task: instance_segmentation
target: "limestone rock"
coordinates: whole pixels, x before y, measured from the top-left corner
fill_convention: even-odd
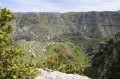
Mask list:
[[[91,79],[89,78],[88,77],[75,74],[68,74],[57,71],[53,71],[48,69],[38,69],[41,71],[41,75],[40,73],[36,78],[37,79]]]

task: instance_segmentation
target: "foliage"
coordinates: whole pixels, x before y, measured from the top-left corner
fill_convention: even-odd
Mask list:
[[[112,40],[107,41],[106,43],[102,44],[103,48],[104,49],[102,49],[94,55],[93,59],[92,57],[91,67],[86,70],[85,73],[87,75],[93,78],[98,79],[120,79],[120,40],[110,39]],[[92,74],[88,72],[96,73],[94,75],[90,75]]]
[[[60,49],[62,50],[59,50],[57,54],[52,56],[49,56],[44,62],[39,64],[38,62],[37,67],[46,68],[54,70],[56,70],[66,73],[73,73],[82,74],[85,68],[86,68],[85,65],[81,65],[72,57],[64,50]]]
[[[45,54],[46,56],[53,55],[59,53],[59,52],[61,49],[66,51],[67,54],[71,55],[71,57],[72,57],[76,60],[81,64],[85,64],[88,60],[87,56],[84,54],[86,53],[84,53],[80,50],[79,46],[76,45],[72,43],[57,43],[56,41],[56,43],[52,45],[53,44],[48,45],[46,48]]]
[[[69,44],[69,47],[75,58],[80,64],[84,64],[88,63],[89,59],[88,58],[83,51],[80,50],[80,47],[74,44]]]
[[[14,43],[14,41],[10,38],[9,33],[11,33],[13,29],[13,26],[9,23],[8,22],[12,20],[14,17],[13,13],[9,10],[5,8],[6,9],[0,9],[0,79],[24,79],[26,77],[32,78],[33,79],[37,72],[34,68],[34,62],[32,62],[32,58],[30,61],[26,61],[22,59],[22,58],[26,52],[25,51],[21,49],[21,47]]]

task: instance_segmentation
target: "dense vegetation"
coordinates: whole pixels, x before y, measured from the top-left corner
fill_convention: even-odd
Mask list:
[[[59,71],[66,73],[70,73],[83,74],[83,72],[86,67],[86,65],[83,65],[76,61],[76,59],[71,56],[73,55],[71,55],[66,51],[63,49],[64,50],[60,49],[58,49],[56,50],[58,54],[56,54],[52,56],[47,57],[47,58],[44,62],[37,64],[37,67],[44,68],[46,68]]]
[[[31,78],[33,79],[36,74],[36,70],[34,68],[34,63],[32,62],[32,58],[29,62],[28,60],[26,61],[23,59],[25,54],[28,53],[23,50],[22,49],[19,45],[14,42],[9,35],[9,33],[11,33],[13,29],[13,26],[9,23],[7,22],[10,22],[14,17],[13,13],[9,10],[5,8],[6,9],[0,9],[0,79],[22,79],[27,78],[25,77]]]
[[[91,63],[91,67],[90,67],[85,70],[85,74],[86,74],[94,79],[120,79],[120,40],[119,40],[112,39],[100,45],[99,52],[96,53],[92,59]],[[90,73],[91,72],[93,73]]]
[[[78,46],[73,43],[61,43],[63,42],[59,43],[56,42],[55,44],[51,44],[46,47],[45,55],[47,56],[51,55],[58,54],[58,51],[62,50],[61,49],[66,51],[68,55],[69,54],[70,55],[77,61],[81,64],[85,64],[88,60],[88,57],[83,53],[84,52],[80,50],[79,46]]]

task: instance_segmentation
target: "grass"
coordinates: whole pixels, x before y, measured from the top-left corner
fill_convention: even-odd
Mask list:
[[[88,59],[85,54],[81,51],[79,47],[74,45],[69,45],[70,49],[74,55],[76,60],[80,63],[82,64],[86,63],[86,62]]]
[[[19,43],[23,45],[24,49],[29,52],[30,52],[25,58],[27,59],[31,57],[32,53],[36,54],[35,55],[34,60],[37,61],[37,62],[42,60],[48,56],[56,54],[58,52],[54,52],[56,51],[54,50],[62,45],[65,49],[66,50],[68,51],[69,55],[73,55],[71,56],[75,58],[73,59],[76,59],[79,63],[83,64],[87,62],[85,61],[88,60],[86,56],[83,51],[80,50],[80,48],[79,44],[82,44],[80,43],[79,42],[79,38],[78,40],[77,36],[74,36],[74,37],[70,35],[61,35],[59,40],[56,41],[59,41],[54,44],[52,44],[52,43],[48,45],[47,43],[42,43],[34,42],[30,41],[32,42],[26,42],[26,41],[22,43],[20,41]],[[44,53],[43,51],[46,46],[46,50]],[[76,39],[77,40],[72,39],[70,39],[75,37]],[[31,52],[29,51],[32,50]]]
[[[82,64],[86,63],[87,59],[86,55],[81,51],[79,47],[74,44],[70,43],[58,43],[51,45],[50,43],[50,45],[46,47],[46,51],[45,52],[46,56],[52,55],[58,53],[54,51],[54,49],[60,47],[58,46],[63,45],[66,49],[65,50],[69,51],[70,55],[72,52],[73,57],[81,64]]]
[[[47,46],[46,49],[45,53],[48,57],[48,55],[52,55],[56,53],[54,50],[56,47],[59,47],[59,44],[52,44],[54,45],[51,44]]]

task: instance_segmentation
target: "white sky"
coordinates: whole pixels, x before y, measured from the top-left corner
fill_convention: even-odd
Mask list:
[[[120,0],[0,0],[0,7],[6,7],[10,9],[15,12],[70,12],[75,11],[73,12],[88,11],[116,11],[120,9]]]

